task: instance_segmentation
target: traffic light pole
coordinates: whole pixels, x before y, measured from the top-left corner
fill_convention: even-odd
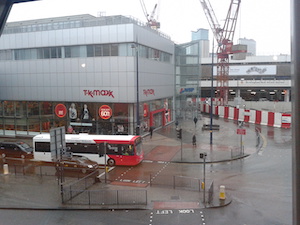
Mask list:
[[[181,162],[182,160],[183,155],[182,150],[182,129],[177,127],[176,128],[177,138],[180,139],[181,143]]]

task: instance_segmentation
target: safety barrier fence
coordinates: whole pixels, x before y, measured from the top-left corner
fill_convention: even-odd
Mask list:
[[[92,173],[91,173],[84,177],[78,180],[68,184],[66,183],[62,183],[61,185],[61,189],[62,203],[66,203],[68,201],[72,199],[78,195],[82,193],[87,189],[97,182],[97,178],[98,172],[97,170]]]
[[[147,205],[147,190],[76,190],[64,188],[63,191],[63,203],[81,205]]]
[[[291,113],[282,113],[265,111],[261,110],[249,109],[240,108],[228,106],[214,106],[212,107],[208,104],[201,104],[201,112],[206,113],[210,113],[212,109],[212,114],[216,116],[218,116],[225,119],[229,119],[237,121],[241,121],[245,122],[250,123],[275,127],[287,128],[291,128],[291,123],[292,117]]]
[[[62,203],[81,205],[147,205],[147,190],[107,190],[103,189],[97,190],[87,190],[91,187],[97,182],[99,181],[97,177],[99,171],[95,171],[87,176],[69,184],[61,184],[61,189]]]

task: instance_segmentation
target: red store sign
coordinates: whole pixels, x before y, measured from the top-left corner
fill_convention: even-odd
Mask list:
[[[57,117],[62,118],[66,116],[67,110],[66,106],[63,104],[57,104],[55,108],[55,113]]]
[[[109,119],[112,115],[112,108],[111,110],[110,106],[106,105],[102,105],[99,109],[99,116],[103,119]]]

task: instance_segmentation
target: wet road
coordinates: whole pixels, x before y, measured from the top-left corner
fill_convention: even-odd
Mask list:
[[[4,224],[75,224],[147,224],[151,225],[162,224],[201,224],[250,225],[250,224],[283,225],[292,224],[292,201],[291,150],[292,146],[291,130],[259,126],[264,142],[261,150],[257,152],[253,151],[254,142],[253,136],[245,140],[245,146],[250,146],[252,155],[243,159],[227,162],[206,164],[206,178],[214,180],[216,190],[221,184],[226,186],[226,194],[232,198],[232,203],[226,207],[211,209],[195,209],[179,208],[143,210],[120,210],[116,211],[106,210],[75,211],[77,210],[56,211],[0,210],[0,217]],[[157,150],[157,161],[151,156],[138,166],[134,167],[117,167],[109,173],[109,179],[114,182],[137,184],[141,187],[149,185],[153,176],[180,175],[201,178],[203,171],[203,165],[196,163],[171,163],[166,160],[172,153],[162,156],[161,151]],[[239,139],[235,134],[235,125],[231,121],[225,126],[229,129],[226,135],[232,135],[238,143]],[[168,142],[168,146],[174,146],[173,151],[178,152],[178,140]],[[189,146],[189,132],[184,135],[184,144]],[[207,145],[207,133],[201,133],[200,137]],[[161,136],[161,143],[165,144],[165,137],[173,134],[169,133]],[[246,130],[253,133],[256,125],[250,125]],[[153,149],[148,149],[146,153],[150,153]]]

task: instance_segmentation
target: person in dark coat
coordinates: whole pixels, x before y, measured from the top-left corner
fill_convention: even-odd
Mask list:
[[[196,146],[196,137],[197,136],[193,135],[192,140],[193,146]]]
[[[149,130],[150,134],[150,138],[152,138],[154,127],[151,126]]]

